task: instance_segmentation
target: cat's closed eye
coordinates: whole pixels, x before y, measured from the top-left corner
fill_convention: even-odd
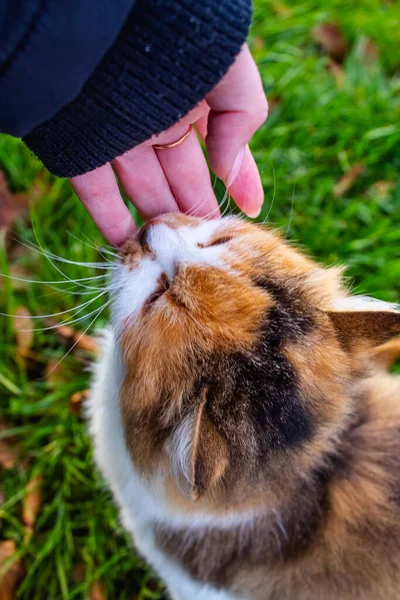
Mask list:
[[[207,244],[199,243],[197,244],[199,248],[207,248],[219,245],[222,245],[229,242],[233,239],[233,236],[220,236],[209,243]]]
[[[165,291],[165,289],[163,288],[159,288],[148,298],[147,303],[148,304],[152,304],[154,303],[162,296]]]
[[[169,281],[166,275],[164,273],[160,278],[156,289],[147,300],[146,304],[149,305],[153,304],[168,290],[170,286]]]

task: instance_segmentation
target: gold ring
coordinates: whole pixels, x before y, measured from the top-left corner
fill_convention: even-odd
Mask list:
[[[163,150],[173,148],[179,145],[185,141],[189,136],[192,130],[192,125],[190,125],[188,131],[180,138],[174,142],[166,144],[155,144],[154,143],[153,148],[157,150]]]

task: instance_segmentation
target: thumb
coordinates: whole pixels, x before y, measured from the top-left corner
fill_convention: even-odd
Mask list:
[[[250,152],[246,147],[253,134],[264,122],[268,113],[268,104],[263,89],[260,75],[247,46],[245,45],[226,75],[207,97],[207,102],[211,109],[208,118],[206,143],[212,170],[231,190],[232,195],[239,206],[249,214],[261,208],[263,197],[262,188],[257,168]],[[246,207],[244,207],[243,190],[238,179],[244,169],[247,177],[240,177],[251,186],[253,194],[256,193],[256,197],[247,201]]]

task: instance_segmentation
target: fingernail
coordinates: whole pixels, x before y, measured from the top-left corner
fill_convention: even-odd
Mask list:
[[[228,188],[232,185],[238,174],[242,165],[245,154],[245,148],[242,148],[239,152],[234,162],[230,172],[227,179],[226,186]]]
[[[262,208],[261,206],[260,208],[252,212],[248,212],[247,215],[249,217],[253,219],[258,217],[260,215]]]

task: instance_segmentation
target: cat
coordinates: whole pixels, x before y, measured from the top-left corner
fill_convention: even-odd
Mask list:
[[[209,222],[179,214],[154,218],[123,245],[114,279],[111,324],[102,334],[102,353],[94,369],[94,379],[87,409],[95,459],[118,504],[122,521],[138,549],[164,581],[173,600],[387,600],[400,598],[400,380],[387,369],[400,350],[400,341],[391,338],[400,333],[400,313],[390,304],[348,294],[340,268],[321,268],[267,228],[232,217]]]

